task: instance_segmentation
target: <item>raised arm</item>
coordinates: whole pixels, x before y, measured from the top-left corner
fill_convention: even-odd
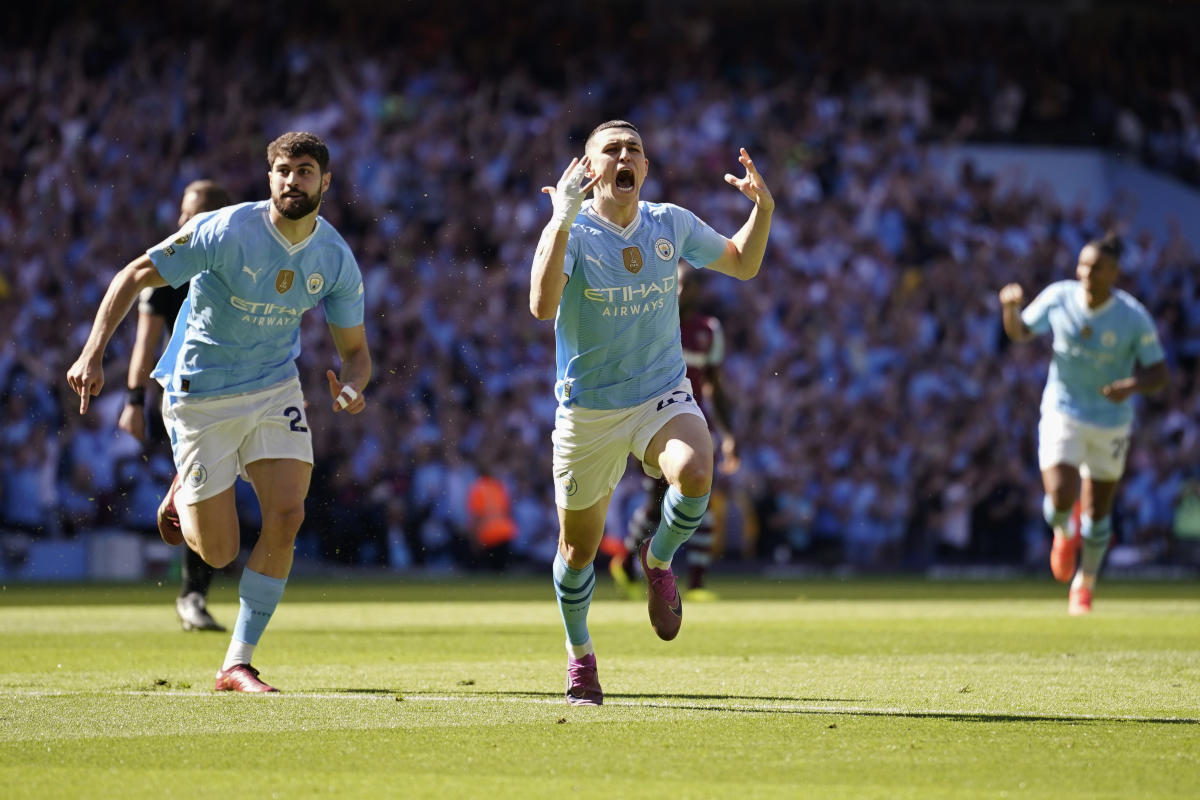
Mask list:
[[[530,312],[539,320],[552,319],[556,314],[567,280],[564,270],[564,262],[571,224],[577,215],[587,194],[600,179],[599,175],[582,184],[589,161],[588,157],[572,159],[555,187],[543,187],[542,192],[550,195],[554,211],[551,219],[541,234],[531,267]]]
[[[67,372],[67,381],[73,391],[80,396],[80,414],[87,412],[91,397],[99,394],[103,387],[104,381],[102,362],[106,347],[117,327],[127,314],[138,294],[145,288],[167,285],[148,256],[143,254],[125,267],[114,276],[99,307],[88,338],[80,355]]]
[[[729,173],[724,176],[726,182],[740,190],[753,204],[748,220],[736,234],[727,241],[724,254],[706,267],[745,281],[754,277],[760,269],[767,244],[771,221],[775,205],[772,195],[745,148],[741,148],[739,158],[747,172],[741,179]]]
[[[1021,318],[1021,308],[1024,303],[1024,296],[1022,287],[1016,283],[1010,283],[1002,288],[999,294],[999,298],[1002,305],[1002,318],[1004,330],[1010,339],[1015,342],[1024,342],[1033,338],[1034,334]]]

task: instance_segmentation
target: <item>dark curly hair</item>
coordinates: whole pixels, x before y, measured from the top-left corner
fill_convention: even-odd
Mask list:
[[[323,140],[315,134],[307,132],[289,132],[282,135],[270,143],[267,148],[267,159],[269,167],[274,165],[275,160],[281,155],[286,158],[294,158],[298,156],[311,156],[317,163],[321,172],[325,173],[328,169],[329,161],[329,151]]]

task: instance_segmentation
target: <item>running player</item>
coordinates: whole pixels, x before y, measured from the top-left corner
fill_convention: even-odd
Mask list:
[[[233,483],[240,471],[252,484],[261,506],[262,528],[239,583],[240,610],[228,652],[215,680],[215,690],[275,692],[251,665],[252,654],[284,591],[312,471],[312,442],[295,360],[300,350],[300,319],[304,312],[321,303],[341,364],[340,374],[326,372],[334,412],[361,413],[372,365],[363,324],[363,287],[357,263],[341,236],[317,213],[330,181],[328,150],[321,138],[309,133],[286,133],[267,146],[271,200],[236,205],[193,218],[184,228],[119,271],[110,284],[81,355],[68,371],[68,383],[80,397],[80,414],[104,385],[102,358],[108,342],[140,291],[148,287],[192,283],[168,345],[153,374],[164,388],[163,419],[170,433],[177,474],[159,512],[159,528],[164,540],[173,545],[184,541],[214,567],[226,566],[239,554],[240,538]]]
[[[720,436],[721,451],[720,472],[727,474],[736,473],[739,463],[721,371],[725,347],[724,335],[718,318],[702,313],[699,296],[699,272],[681,264],[678,271],[678,296],[681,344],[687,369],[686,375],[694,390],[694,398],[707,419],[716,423]],[[660,510],[668,485],[666,480],[643,475],[644,501],[629,520],[623,557],[615,557],[609,561],[612,578],[627,596],[640,599],[641,587],[633,581],[634,557],[643,540],[655,532],[660,521]],[[689,572],[688,587],[683,596],[690,601],[713,601],[718,596],[704,585],[714,554],[714,529],[712,510],[706,512],[700,525],[688,541],[685,551]]]
[[[1167,384],[1168,372],[1154,322],[1138,300],[1116,287],[1122,244],[1113,234],[1086,243],[1079,253],[1075,279],[1053,283],[1022,311],[1025,296],[1019,283],[1008,284],[999,292],[1005,331],[1012,340],[1022,342],[1049,331],[1053,333],[1053,356],[1042,400],[1039,430],[1039,462],[1045,490],[1043,513],[1054,534],[1050,562],[1055,579],[1070,583],[1068,610],[1073,616],[1091,612],[1093,589],[1110,540],[1112,504],[1128,450],[1134,410],[1129,400],[1133,394],[1156,392]],[[1078,535],[1068,529],[1068,521],[1077,499],[1082,507]]]
[[[188,292],[188,283],[179,287],[165,286],[143,290],[139,303],[137,327],[127,378],[127,397],[117,425],[148,446],[161,447],[167,441],[159,412],[145,409],[146,393],[152,368],[165,331],[173,330],[176,318]],[[207,610],[207,596],[215,570],[190,548],[185,547],[182,562],[181,587],[175,603],[177,615],[184,631],[226,631]],[[231,204],[231,197],[224,188],[209,179],[191,182],[185,189],[181,201],[178,225],[181,229],[197,213],[216,210]],[[147,436],[147,416],[150,430]]]
[[[553,201],[553,214],[540,239],[531,268],[530,308],[536,319],[555,319],[558,406],[553,437],[553,471],[560,528],[558,552],[553,567],[554,585],[567,636],[568,662],[567,702],[578,705],[600,705],[603,698],[586,617],[594,589],[594,559],[603,535],[607,509],[630,452],[642,462],[645,473],[669,481],[658,530],[638,551],[647,584],[650,622],[659,638],[673,640],[681,625],[682,605],[671,568],[673,554],[695,531],[707,509],[713,469],[713,443],[687,377],[681,348],[676,282],[678,260],[747,280],[760,271],[775,202],[745,149],[739,153],[745,177],[724,176],[753,203],[747,223],[729,240],[685,209],[671,204],[642,202],[639,194],[650,167],[640,133],[630,121],[612,120],[597,126],[587,138],[583,157],[572,159],[555,187],[542,188]]]

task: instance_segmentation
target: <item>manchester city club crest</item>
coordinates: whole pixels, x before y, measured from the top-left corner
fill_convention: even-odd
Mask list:
[[[558,476],[559,485],[563,492],[567,497],[572,496],[577,492],[578,488],[576,480],[569,471]]]
[[[320,292],[324,285],[324,277],[319,273],[314,273],[307,278],[306,285],[306,289],[309,294],[314,295]]]
[[[199,461],[193,463],[187,474],[187,481],[190,486],[194,488],[198,488],[204,484],[207,480],[207,468]]]
[[[672,259],[675,253],[674,245],[671,241],[665,238],[659,238],[655,241],[654,248],[657,256],[664,261],[668,261]]]

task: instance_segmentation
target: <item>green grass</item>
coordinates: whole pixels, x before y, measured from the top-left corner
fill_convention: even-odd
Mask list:
[[[602,708],[571,708],[564,703],[564,638],[546,576],[545,580],[292,583],[255,657],[265,679],[284,690],[279,696],[233,696],[209,691],[228,635],[181,633],[174,622],[171,586],[9,586],[0,588],[0,798],[224,797],[747,798],[792,797],[1192,797],[1200,790],[1200,593],[1193,584],[1104,583],[1090,618],[1069,618],[1063,588],[1049,583],[729,580],[716,583],[722,602],[688,605],[682,636],[670,644],[655,639],[641,604],[617,601],[611,585],[601,584],[590,616],[606,698]],[[221,621],[234,621],[237,589],[227,580],[214,588],[212,610]]]

